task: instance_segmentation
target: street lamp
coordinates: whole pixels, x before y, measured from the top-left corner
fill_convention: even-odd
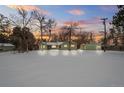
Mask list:
[[[106,28],[106,20],[109,18],[102,18],[101,20],[103,21],[104,29],[104,46],[103,44],[104,47],[103,48],[105,53],[106,49],[106,42],[107,44],[106,40],[107,42],[106,37],[106,33],[107,35]]]

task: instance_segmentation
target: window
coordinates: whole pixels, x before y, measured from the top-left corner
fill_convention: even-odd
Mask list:
[[[67,44],[63,46],[66,48],[67,46]]]

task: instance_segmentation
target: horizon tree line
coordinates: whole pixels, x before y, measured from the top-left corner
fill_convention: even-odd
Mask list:
[[[55,20],[51,18],[47,18],[46,15],[43,14],[36,10],[28,11],[27,11],[22,8],[17,8],[18,16],[12,15],[9,17],[7,17],[2,14],[0,14],[0,40],[2,40],[4,42],[9,42],[15,45],[15,50],[18,50],[19,52],[23,52],[36,49],[40,49],[40,45],[43,41],[43,34],[46,33],[49,35],[49,39],[45,42],[50,42],[50,41],[52,37],[52,32],[54,28],[55,28],[57,24]],[[122,6],[118,6],[118,11],[113,17],[112,23],[111,23],[113,26],[114,27],[110,29],[110,33],[107,39],[107,40],[112,39],[114,39],[115,46],[116,45],[118,44],[116,36],[122,34],[124,34],[124,6],[120,5]],[[73,40],[71,38],[72,35],[76,35],[75,36],[77,35],[75,34],[77,29],[80,29],[79,25],[74,22],[73,22],[69,24],[61,27],[62,32],[60,32],[58,36],[54,37],[59,39],[57,40],[60,41],[65,41],[69,42],[69,46]],[[78,40],[75,40],[73,41],[78,43],[78,46],[79,48],[82,43],[91,43],[89,42],[93,41],[93,34],[92,32],[88,33],[84,31],[85,32],[79,33],[78,34],[79,37]],[[34,36],[31,32],[32,28],[30,27],[35,26],[39,29],[40,33],[40,37],[41,36],[39,40],[36,40]],[[9,35],[9,36],[5,34],[2,33],[8,33]],[[87,38],[90,36],[90,39]],[[124,41],[124,38],[121,39]],[[8,30],[9,28],[9,32]]]

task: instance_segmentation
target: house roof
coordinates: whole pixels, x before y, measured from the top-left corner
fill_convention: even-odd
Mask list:
[[[42,44],[49,45],[61,45],[65,42],[42,42]]]

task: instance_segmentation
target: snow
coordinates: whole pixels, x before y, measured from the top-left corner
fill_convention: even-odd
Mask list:
[[[59,87],[57,86],[66,87],[93,87],[98,86],[96,87],[103,86],[101,87],[116,86],[123,86],[124,88],[124,52],[114,51],[109,51],[105,52],[97,50],[98,51],[92,51],[74,50],[70,51],[66,50],[45,50],[41,51],[33,51],[26,53],[18,53],[14,54],[11,52],[0,53],[0,87],[11,87],[9,86],[16,87],[24,87],[22,86],[29,87],[33,87],[31,86],[38,87]]]

